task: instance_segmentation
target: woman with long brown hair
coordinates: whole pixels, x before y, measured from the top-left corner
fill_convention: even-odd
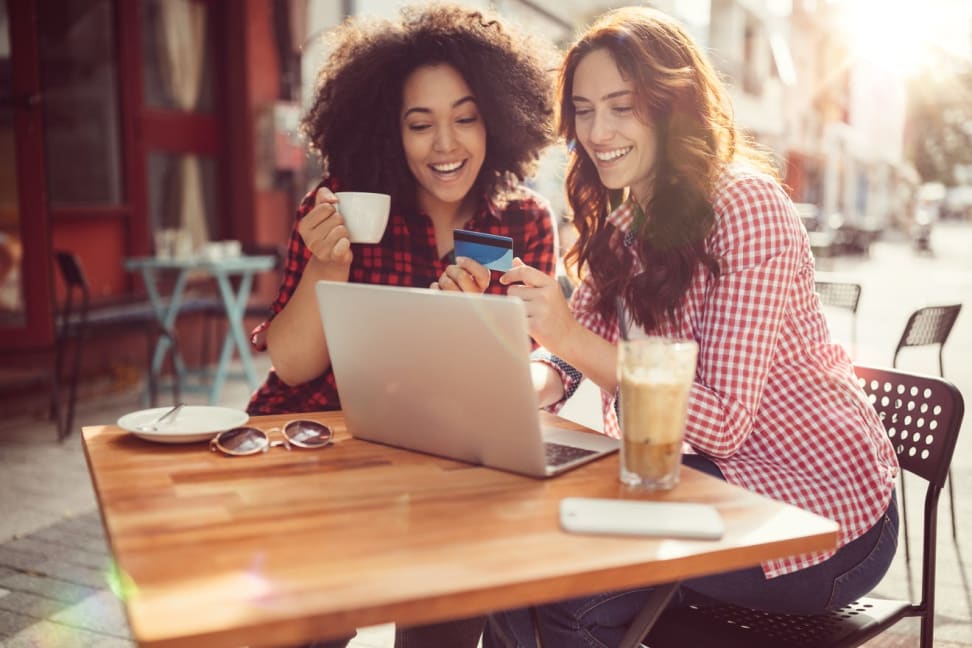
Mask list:
[[[896,548],[897,514],[893,493],[897,461],[881,423],[856,381],[850,357],[830,337],[814,288],[814,264],[806,232],[764,155],[746,141],[733,122],[729,97],[717,74],[684,30],[669,16],[647,8],[623,8],[604,15],[571,47],[561,68],[559,133],[572,145],[566,188],[579,238],[567,256],[581,282],[567,305],[555,280],[522,263],[500,278],[526,303],[531,333],[542,346],[533,365],[540,405],[556,409],[586,376],[602,389],[605,433],[617,437],[617,348],[622,316],[633,336],[649,335],[695,340],[699,359],[689,398],[684,463],[735,484],[837,521],[841,528],[838,550],[781,558],[750,569],[687,581],[682,590],[767,611],[809,614],[840,606],[869,591],[884,575]],[[650,587],[560,602],[538,608],[539,631],[548,646],[614,646],[647,599]],[[533,623],[525,610],[495,614],[484,645],[534,645]]]

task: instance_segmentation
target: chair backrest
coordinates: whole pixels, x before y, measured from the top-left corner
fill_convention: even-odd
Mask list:
[[[964,400],[958,389],[951,383],[939,377],[915,374],[896,370],[857,366],[855,371],[863,388],[882,421],[897,455],[902,468],[923,478],[940,489],[944,485],[956,443],[964,412]]]
[[[937,508],[938,500],[948,474],[964,413],[964,400],[958,389],[943,378],[869,367],[856,366],[855,371],[864,389],[883,422],[902,468],[927,480],[924,505],[922,561],[921,602],[909,607],[909,614],[922,616],[922,645],[930,645],[934,618],[937,535]]]
[[[861,284],[844,282],[815,281],[815,287],[816,291],[822,304],[846,309],[856,314],[861,293]]]
[[[921,308],[912,313],[907,322],[896,349],[895,354],[902,348],[907,347],[940,344],[944,344],[948,337],[961,308],[961,304],[941,306],[933,306]]]

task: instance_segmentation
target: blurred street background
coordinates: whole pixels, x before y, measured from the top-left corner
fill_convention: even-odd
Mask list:
[[[400,0],[0,0],[0,646],[131,646],[81,448],[79,427],[114,422],[120,415],[143,407],[147,323],[89,330],[80,363],[76,415],[62,443],[47,415],[55,352],[66,339],[56,324],[65,307],[66,281],[55,262],[55,249],[74,253],[85,273],[93,313],[144,314],[147,288],[122,264],[126,258],[167,254],[194,257],[229,248],[264,254],[285,246],[297,201],[322,172],[299,133],[299,120],[328,46],[327,31],[348,16],[397,17]],[[771,152],[813,243],[820,279],[856,282],[862,288],[858,313],[827,307],[832,334],[863,364],[889,365],[909,314],[922,306],[963,304],[972,294],[972,0],[655,0],[645,3],[677,16],[709,53],[731,89],[736,119],[752,138]],[[972,646],[972,500],[972,422],[966,421],[953,464],[958,542],[951,539],[948,496],[940,504],[936,647]],[[563,48],[593,16],[621,3],[604,0],[465,0],[466,5],[494,8],[506,19]],[[225,323],[203,310],[183,309],[173,329],[190,370],[212,368]],[[965,305],[944,347],[944,375],[972,399],[972,305]],[[572,238],[563,193],[564,142],[547,151],[532,184],[555,206],[564,243]],[[916,595],[920,572],[899,556],[877,593],[897,597]],[[564,413],[593,427],[600,427],[598,393],[585,386]],[[903,350],[898,367],[937,374],[937,348]],[[869,646],[915,646],[917,624],[904,623]],[[279,270],[258,276],[250,304],[265,306],[277,292]],[[243,408],[251,390],[243,380],[229,380],[218,404]],[[390,648],[391,627],[365,631],[351,644],[357,648]],[[913,552],[920,544],[920,488],[909,489]],[[212,282],[193,277],[186,296],[203,299],[216,295]],[[264,376],[269,360],[259,355],[256,374]],[[203,395],[189,394],[188,403],[206,403]],[[70,400],[62,375],[60,400]]]

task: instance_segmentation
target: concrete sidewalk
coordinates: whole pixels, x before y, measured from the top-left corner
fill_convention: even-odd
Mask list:
[[[0,646],[132,646],[121,604],[111,591],[112,571],[78,433],[58,445],[53,425],[44,420],[46,405],[42,397],[0,417]],[[972,227],[954,225],[937,227],[933,241],[936,256],[915,258],[904,242],[878,242],[869,259],[838,259],[825,263],[828,269],[850,274],[864,286],[858,324],[858,361],[887,365],[909,312],[922,304],[959,302],[972,296]],[[951,539],[947,494],[941,499],[938,550],[936,646],[972,648],[972,590],[969,561],[972,551],[972,501],[966,495],[972,485],[972,413],[968,414],[952,467],[957,496],[958,544]],[[109,385],[83,385],[76,427],[115,421],[121,414],[142,408],[139,390],[131,387],[119,390]],[[972,367],[959,365],[972,353],[972,304],[967,305],[946,348],[946,373],[972,403]],[[888,597],[916,596],[921,576],[917,561],[908,575],[902,550],[876,593]],[[595,426],[599,420],[598,394],[586,387],[565,410],[569,416]],[[867,645],[874,647],[916,646],[917,623],[907,621]],[[362,631],[351,645],[355,648],[392,648],[393,626],[387,625]],[[921,487],[915,479],[908,490],[913,554],[917,556],[920,544]],[[242,381],[229,381],[220,404],[242,409],[250,392]],[[900,366],[919,371],[934,372],[938,368],[916,349],[911,357],[902,356]],[[827,313],[836,338],[846,337],[848,326],[843,313]],[[257,373],[266,374],[266,356],[259,359]],[[203,404],[201,395],[186,401]]]

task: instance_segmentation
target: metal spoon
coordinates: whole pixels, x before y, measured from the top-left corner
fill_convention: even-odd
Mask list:
[[[161,424],[168,419],[174,419],[177,414],[183,407],[184,403],[181,402],[176,405],[162,414],[153,421],[137,426],[138,430],[142,432],[156,432]]]

